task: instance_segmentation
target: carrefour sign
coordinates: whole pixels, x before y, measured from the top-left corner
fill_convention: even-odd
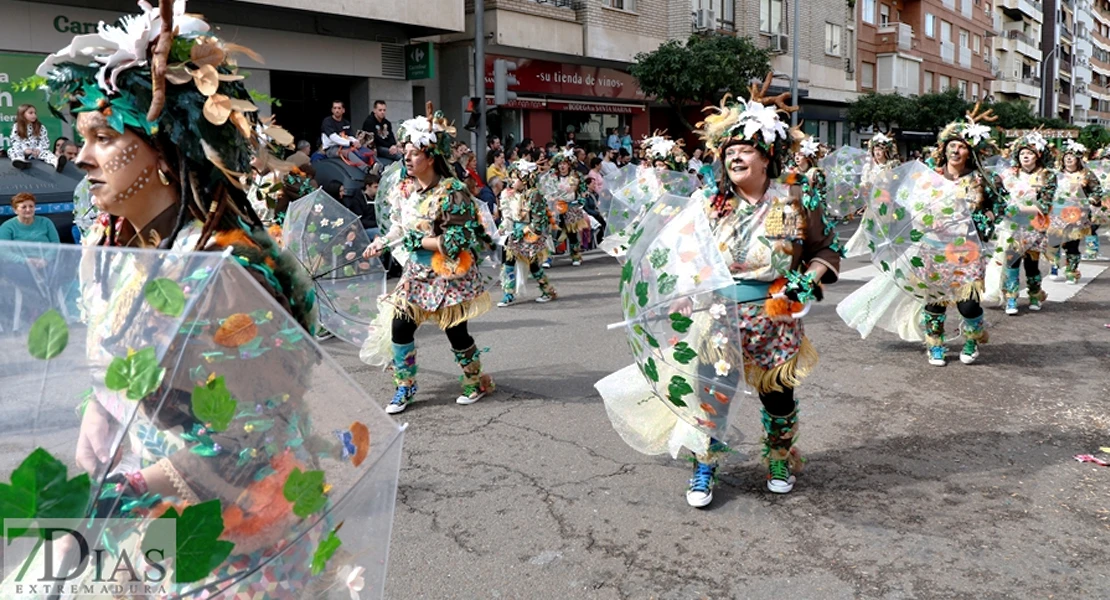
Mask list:
[[[83,34],[95,33],[97,29],[98,23],[94,22],[83,22],[69,19],[66,15],[56,15],[53,20],[53,26],[56,31],[60,33]]]

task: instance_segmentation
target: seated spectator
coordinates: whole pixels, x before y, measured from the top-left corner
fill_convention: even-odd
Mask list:
[[[290,163],[297,167],[303,167],[311,162],[310,153],[311,155],[311,144],[305,140],[300,140],[296,146],[296,151],[289,156],[286,160]]]
[[[484,187],[485,184],[482,177],[477,173],[477,164],[476,155],[472,152],[468,152],[460,162],[464,165],[467,175],[473,177],[480,187]]]
[[[554,142],[549,142],[544,146],[544,150],[548,158],[553,158],[558,151],[558,145]]]
[[[386,118],[387,106],[384,100],[376,100],[371,114],[367,116],[362,125],[362,131],[373,136],[373,146],[377,160],[384,167],[403,159],[402,149],[398,144],[390,121]]]
[[[488,151],[490,152],[487,155],[487,168],[486,177],[487,181],[497,177],[504,179],[508,178],[504,151],[499,148]]]
[[[13,125],[11,133],[9,155],[15,167],[21,169],[29,168],[32,160],[40,160],[54,167],[59,171],[64,167],[65,161],[59,161],[56,155],[50,151],[50,140],[46,127],[38,121],[36,108],[30,104],[23,104],[18,108],[16,121]]]
[[[11,205],[16,217],[0,224],[0,240],[6,240],[22,242],[60,243],[56,227],[48,218],[35,215],[36,199],[33,194],[26,192],[21,192],[14,195],[11,200]]]
[[[481,185],[472,174],[468,176],[465,182],[471,195],[484,203],[492,215],[496,215],[497,201],[497,197],[489,187]]]
[[[53,153],[57,156],[62,155],[66,143],[70,142],[69,138],[64,136],[60,136],[54,140],[53,147]]]
[[[599,224],[595,237],[595,243],[601,243],[605,232],[606,220],[600,213],[599,196],[603,184],[601,179],[591,177],[587,179],[587,190],[582,196],[583,203],[585,212],[596,220]]]
[[[76,159],[79,149],[75,143],[67,141],[64,146],[62,154],[68,162],[73,163]]]
[[[587,174],[589,170],[589,167],[587,163],[587,158],[585,150],[581,148],[575,148],[574,153],[576,160],[573,167],[579,174],[583,176]]]
[[[603,176],[601,171],[602,159],[595,156],[589,161],[589,172],[587,173],[587,177],[599,179],[599,181],[603,179]]]
[[[637,161],[634,162],[630,153],[624,148],[619,149],[619,157],[617,163],[618,167],[633,163],[637,165],[641,164],[643,161],[643,149],[637,149],[637,152],[640,157]]]

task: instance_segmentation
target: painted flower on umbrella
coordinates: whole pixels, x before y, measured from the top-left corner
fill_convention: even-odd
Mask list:
[[[719,303],[715,303],[710,307],[709,311],[711,316],[716,320],[718,320],[726,314],[727,310],[724,304]]]
[[[359,600],[361,591],[365,588],[365,577],[364,579],[365,567],[348,565],[341,568],[338,573],[338,577],[344,584],[347,588],[350,594],[351,600]]]
[[[727,377],[730,372],[732,368],[732,364],[722,359],[714,363],[714,368],[717,376],[722,377]]]
[[[710,340],[715,349],[719,349],[724,348],[728,343],[728,337],[722,332],[717,332],[713,334]]]

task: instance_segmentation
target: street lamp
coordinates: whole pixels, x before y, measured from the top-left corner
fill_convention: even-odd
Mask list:
[[[1050,117],[1046,113],[1048,106],[1048,96],[1045,88],[1050,84],[1047,77],[1047,66],[1049,62],[1059,49],[1059,45],[1052,48],[1048,53],[1042,57],[1040,72],[1041,77],[1042,95],[1040,102],[1040,113],[1043,118]],[[1055,93],[1055,87],[1051,86],[1053,93]]]

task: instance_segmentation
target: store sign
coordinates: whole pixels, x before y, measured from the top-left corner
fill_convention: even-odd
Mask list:
[[[630,74],[614,69],[494,55],[485,55],[486,89],[493,89],[493,64],[496,59],[502,58],[517,63],[517,68],[513,74],[520,83],[513,87],[509,90],[521,93],[587,97],[603,99],[616,99],[645,101],[646,97]]]
[[[645,106],[641,105],[627,105],[587,103],[577,102],[548,102],[547,106],[550,110],[565,111],[571,111],[595,113],[626,114],[639,114],[645,112]]]
[[[35,106],[39,121],[43,123],[52,141],[62,134],[62,122],[51,113],[42,91],[36,90],[19,92],[15,90],[15,85],[33,75],[46,56],[29,54],[0,52],[0,147],[7,148],[11,145],[8,138],[16,121],[19,105],[30,104]]]
[[[499,107],[506,109],[517,109],[540,110],[547,108],[549,103],[541,99],[523,99],[517,98]],[[496,107],[495,101],[493,96],[486,96],[486,105],[490,107]]]
[[[1074,139],[1079,137],[1080,131],[1076,129],[1009,129],[1004,131],[1006,138],[1018,138],[1028,133],[1036,131],[1047,139]]]
[[[406,68],[406,79],[410,80],[435,78],[435,70],[433,46],[431,42],[424,42],[406,46],[405,60]]]

